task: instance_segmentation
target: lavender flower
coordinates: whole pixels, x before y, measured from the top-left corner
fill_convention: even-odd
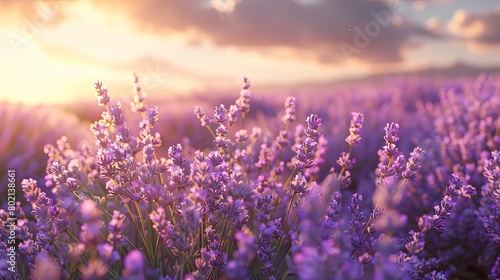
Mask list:
[[[283,122],[288,126],[296,120],[296,101],[295,97],[288,97],[285,102],[285,106],[284,104],[285,110],[285,114],[282,119]]]
[[[127,279],[145,279],[144,274],[145,269],[144,258],[140,251],[136,250],[132,250],[132,251],[128,253],[124,260],[124,265],[123,276]]]
[[[153,126],[159,119],[158,114],[158,107],[156,106],[153,107],[147,110],[144,119],[139,123],[139,127],[146,130],[150,130]]]
[[[351,203],[348,207],[348,209],[352,216],[352,219],[350,223],[350,226],[352,233],[349,238],[354,249],[362,251],[368,248],[368,243],[363,239],[363,235],[366,228],[366,224],[365,220],[366,218],[360,210],[360,203],[364,197],[356,193],[352,196]]]
[[[302,174],[297,174],[294,179],[290,184],[292,191],[295,193],[302,195],[306,194],[308,192],[308,188],[306,182],[305,176],[301,175]]]
[[[249,275],[248,271],[248,267],[255,254],[255,243],[254,238],[249,230],[244,230],[236,233],[235,238],[237,245],[237,250],[233,254],[235,258],[228,262],[225,270],[228,278],[231,279],[246,279]]]
[[[251,93],[249,89],[250,87],[250,82],[248,78],[244,77],[243,78],[243,82],[241,87],[240,96],[236,101],[236,105],[239,111],[244,115],[249,112],[250,108],[250,106],[249,102],[251,97]]]
[[[314,157],[318,143],[318,139],[320,135],[318,129],[321,124],[321,119],[316,115],[310,115],[306,120],[308,127],[303,132],[308,136],[303,140],[302,144],[297,147],[297,154],[295,158],[294,167],[297,172],[303,173],[306,169],[314,166]]]
[[[109,222],[108,227],[108,234],[107,241],[111,244],[119,243],[117,244],[119,244],[123,242],[123,233],[125,226],[124,222],[126,217],[123,214],[116,210],[115,211],[114,209],[112,218]]]
[[[280,239],[284,233],[281,230],[281,220],[279,219],[271,220],[270,214],[273,209],[272,202],[272,197],[269,195],[263,194],[258,196],[254,206],[259,210],[258,218],[261,223],[259,227],[259,235],[257,243],[257,253],[262,263],[260,271],[264,274],[270,277],[272,276],[275,269],[274,264],[276,256],[275,248],[272,241]]]
[[[383,149],[383,153],[387,156],[391,158],[398,155],[399,154],[399,150],[396,146],[396,144],[399,140],[400,139],[398,135],[399,129],[399,124],[395,123],[390,123],[392,124],[387,124],[384,130],[385,130],[385,134],[384,138],[386,142],[386,144]]]
[[[96,91],[96,95],[98,99],[98,105],[101,106],[105,106],[109,103],[110,99],[107,88],[104,85],[104,88],[101,81],[96,81],[94,84],[94,88]]]
[[[449,89],[438,95],[430,87],[428,96],[408,94],[409,101],[379,93],[385,98],[367,96],[359,92],[349,97],[360,106],[378,107],[381,114],[369,116],[374,125],[364,126],[364,114],[352,112],[347,138],[337,137],[337,132],[345,128],[339,118],[350,105],[341,94],[322,109],[326,121],[313,114],[307,116],[305,125],[289,126],[304,113],[296,105],[296,99],[290,96],[285,103],[284,127],[276,132],[258,126],[252,119],[246,121],[250,108],[250,81],[244,77],[239,99],[227,109],[223,104],[215,108],[213,117],[209,117],[197,106],[195,115],[213,136],[200,147],[197,139],[183,140],[169,134],[167,142],[184,143],[162,148],[163,126],[159,126],[159,107],[146,105],[146,96],[136,74],[131,108],[140,120],[130,128],[121,102],[111,102],[108,90],[98,81],[95,85],[98,104],[104,107],[100,119],[92,123],[91,130],[98,148],[88,145],[73,149],[65,136],[42,150],[48,155],[44,191],[37,184],[43,177],[21,182],[25,200],[15,206],[15,214],[0,209],[0,260],[7,260],[11,252],[8,227],[15,230],[20,261],[15,279],[27,275],[37,278],[45,270],[56,278],[67,278],[71,275],[85,279],[117,278],[124,279],[258,279],[283,279],[287,277],[305,279],[438,279],[462,277],[497,279],[499,274],[499,223],[500,139],[498,132],[500,114],[494,110],[500,103],[497,86],[482,78],[472,86]],[[384,129],[384,147],[377,153],[377,148],[360,140],[367,135],[375,137],[379,132],[370,130],[387,122],[388,117],[401,120],[409,125],[402,126],[389,122]],[[340,157],[329,157],[327,149],[339,149]],[[402,152],[415,144],[420,145],[407,156]],[[240,128],[234,128],[240,112],[243,120]],[[342,198],[352,193],[351,199],[344,208]],[[24,213],[22,204],[32,207],[32,213]],[[410,108],[404,115],[393,108]],[[341,169],[337,171],[330,167],[336,160]],[[404,92],[413,93],[410,85],[404,85]],[[330,131],[324,135],[319,131],[322,125]],[[303,105],[310,110],[316,106],[313,102]],[[348,149],[342,152],[341,145],[345,139]],[[374,164],[378,157],[379,163],[374,175]],[[245,121],[253,125],[252,129],[245,126]],[[16,222],[9,224],[13,214]],[[175,117],[175,110],[167,110]],[[193,126],[183,123],[189,129]]]
[[[423,155],[425,155],[425,151],[421,148],[417,146],[411,154],[410,152],[410,157],[406,165],[406,168],[402,175],[404,179],[407,179],[412,181],[416,180],[417,176],[417,171],[422,167],[421,164]]]
[[[148,109],[146,105],[145,106],[145,101],[147,97],[146,93],[142,91],[142,87],[139,83],[140,79],[138,75],[134,73],[134,84],[135,82],[134,89],[134,97],[132,102],[130,103],[132,112],[136,112],[141,113],[146,112]]]
[[[194,112],[196,116],[200,121],[202,126],[206,127],[207,126],[211,123],[211,121],[201,109],[197,106],[196,105]]]
[[[238,106],[234,105],[231,105],[229,108],[228,113],[228,126],[229,128],[233,126],[236,122],[238,118],[237,114],[239,111]]]
[[[224,149],[228,147],[230,141],[226,140],[226,137],[229,132],[227,128],[224,125],[220,124],[218,128],[216,130],[216,137],[214,141],[214,144],[220,149]]]
[[[338,221],[340,218],[342,207],[342,200],[341,202],[342,197],[340,192],[335,192],[331,201],[325,217],[323,220],[321,227],[322,237],[324,239],[330,239],[333,235],[336,229]]]
[[[274,262],[276,258],[275,248],[272,243],[282,237],[283,233],[280,229],[281,225],[280,219],[276,220],[267,222],[259,227],[259,235],[257,253],[262,264],[260,271],[265,275],[272,277],[275,271]]]
[[[227,111],[225,108],[225,107],[222,103],[219,107],[215,107],[214,114],[214,116],[212,120],[215,123],[222,124],[226,122],[227,120],[227,114],[226,116]]]
[[[355,112],[351,112],[352,118],[349,129],[349,135],[345,140],[351,147],[356,145],[359,144],[362,138],[362,127],[364,119],[364,115],[361,113]]]
[[[462,181],[457,174],[453,174],[453,178],[451,179],[449,184],[447,188],[446,188],[448,195],[445,195],[441,201],[440,205],[436,205],[434,208],[435,214],[431,216],[427,215],[422,216],[418,222],[420,230],[423,232],[425,232],[433,228],[439,231],[443,231],[445,224],[445,220],[450,215],[452,210],[456,204],[456,199],[459,195],[464,194],[467,196],[470,191],[467,191],[472,187],[468,185],[464,186]]]
[[[30,105],[5,102],[0,102],[0,137],[1,141],[0,148],[0,181],[5,183],[0,188],[0,197],[7,198],[8,170],[15,170],[17,179],[16,189],[17,197],[22,199],[21,180],[27,178],[32,178],[43,185],[45,181],[47,162],[44,146],[48,143],[55,143],[64,136],[68,144],[73,145],[93,144],[92,137],[87,125],[81,122],[77,115],[54,105]],[[1,199],[0,208],[4,209],[8,207],[8,199]],[[23,208],[25,212],[29,213],[31,207],[23,202]],[[49,197],[55,198],[51,191],[45,191]]]

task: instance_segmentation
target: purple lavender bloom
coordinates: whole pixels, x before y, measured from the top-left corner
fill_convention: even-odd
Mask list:
[[[224,163],[224,159],[222,154],[217,151],[211,151],[207,157],[208,162],[210,163],[213,168],[219,166]]]
[[[243,143],[246,142],[249,136],[248,131],[244,129],[240,130],[235,133],[235,141],[239,143]]]
[[[345,152],[341,152],[341,154],[338,160],[337,159],[337,164],[338,164],[343,168],[346,170],[348,170],[352,168],[355,164],[356,162],[355,158],[351,158],[350,155]]]
[[[275,270],[274,263],[277,255],[275,251],[275,247],[272,243],[282,237],[284,233],[281,229],[281,219],[276,219],[260,225],[259,230],[259,236],[258,241],[257,254],[262,264],[260,271],[265,275],[272,277]]]
[[[500,277],[500,254],[495,261],[494,265],[491,270],[489,275],[489,279],[499,279]]]
[[[229,261],[224,271],[229,279],[233,279],[237,280],[242,279],[248,279],[249,275],[248,266],[254,257],[255,253],[256,246],[254,238],[249,230],[243,230],[235,233],[234,238],[236,240],[237,250],[234,251],[233,255],[233,259]]]
[[[176,189],[182,189],[190,186],[189,176],[184,175],[184,170],[181,168],[177,166],[173,166],[169,168],[170,176],[168,177],[169,181],[169,185],[168,190],[172,191]]]
[[[99,166],[100,171],[99,173],[101,178],[111,178],[115,175],[116,171],[116,167],[114,164],[114,156],[111,150],[100,148],[98,152],[98,156],[99,160],[95,163]]]
[[[396,145],[396,144],[399,140],[400,139],[398,135],[399,129],[399,124],[395,123],[390,123],[392,124],[387,124],[384,130],[385,130],[385,134],[384,138],[386,142],[386,144],[383,148],[383,153],[387,156],[391,158],[398,155],[399,154],[399,150]]]
[[[248,78],[244,77],[243,78],[243,82],[241,87],[240,96],[236,101],[236,105],[239,111],[243,114],[244,114],[248,113],[250,109],[250,105],[249,103],[251,96],[251,91],[249,90],[250,86],[250,82]]]
[[[482,198],[481,203],[482,207],[480,207],[478,211],[481,217],[482,224],[490,240],[495,244],[500,244],[500,189],[500,152],[494,150],[491,154],[492,158],[485,163],[484,170],[484,176],[488,179],[488,183],[482,188]],[[500,270],[497,260],[490,274],[490,278],[493,279],[491,275],[498,275]],[[469,189],[462,192],[462,194],[475,193],[475,190]]]
[[[285,107],[285,114],[282,119],[282,120],[286,125],[290,125],[292,123],[296,120],[296,101],[295,97],[294,97],[290,96],[292,97],[287,97],[284,107]]]
[[[248,211],[245,207],[245,203],[242,199],[238,200],[234,200],[233,196],[228,196],[225,203],[221,204],[221,212],[225,214],[227,218],[229,218],[232,220],[234,228],[239,231],[243,229],[243,226],[247,225],[248,219]]]
[[[96,94],[98,101],[98,105],[101,106],[105,106],[109,103],[110,99],[107,88],[104,85],[104,88],[101,81],[96,81],[94,84],[94,89],[96,90]]]
[[[366,226],[366,218],[360,210],[360,203],[363,199],[363,196],[356,193],[352,195],[351,203],[348,207],[348,209],[351,214],[352,218],[350,222],[350,226],[352,233],[349,237],[352,245],[354,249],[362,251],[367,248],[368,242],[364,240],[363,236]]]
[[[194,110],[194,112],[196,116],[200,121],[201,122],[201,126],[206,127],[211,123],[211,121],[207,116],[202,110],[202,109],[197,106],[196,106]]]
[[[107,126],[106,125],[103,121],[99,121],[95,122],[90,125],[90,129],[92,132],[96,142],[96,144],[102,147],[107,147],[111,142],[110,133]]]
[[[212,120],[214,123],[221,124],[225,123],[227,120],[227,111],[224,105],[222,103],[218,108],[216,105],[214,112],[214,116]]]
[[[130,279],[130,280],[134,279],[141,280],[145,279],[145,263],[144,258],[142,254],[139,250],[135,249],[128,253],[125,258],[123,262],[124,267],[123,272],[124,279]]]
[[[174,164],[180,167],[187,161],[187,159],[182,157],[183,149],[181,144],[177,144],[170,147],[169,147],[168,151],[168,155],[172,162]]]
[[[319,136],[315,131],[319,129],[319,126],[321,126],[322,119],[317,116],[318,115],[312,114],[311,115],[307,117],[306,121],[308,125],[308,129],[306,129],[305,133],[311,138],[315,138]]]
[[[152,212],[149,216],[153,224],[153,227],[162,238],[166,240],[168,239],[167,230],[168,225],[169,227],[169,223],[166,219],[165,210],[161,207],[157,209],[157,210]]]
[[[322,239],[330,239],[333,235],[338,223],[342,209],[342,197],[341,193],[337,191],[332,196],[332,200],[330,201],[328,209],[324,219],[323,220],[321,227]]]
[[[202,248],[201,250],[200,248],[200,256],[195,262],[196,266],[198,270],[198,274],[202,275],[206,275],[209,273],[210,269],[210,264],[211,260],[216,258],[216,256],[215,252],[210,250],[206,248]]]
[[[148,109],[146,112],[144,119],[140,122],[139,127],[141,128],[149,131],[159,119],[158,115],[159,115],[157,106],[155,106],[153,107]]]
[[[119,244],[123,242],[123,233],[125,226],[125,215],[120,212],[116,210],[113,210],[113,215],[111,220],[108,224],[108,234],[107,241],[111,244],[119,243],[117,244]]]
[[[215,145],[220,149],[224,149],[228,147],[229,141],[225,139],[228,134],[228,130],[223,124],[219,124],[219,126],[216,130],[216,136],[214,142]]]
[[[493,200],[490,202],[486,202],[491,208],[491,204],[495,204],[497,209],[500,208],[500,152],[495,150],[491,154],[492,158],[485,164],[484,169],[484,175],[488,180],[488,184],[483,191],[485,196],[491,196]]]
[[[281,150],[282,149],[286,147],[290,144],[290,134],[289,132],[284,130],[280,130],[279,134],[276,139],[277,142]]]
[[[146,112],[148,109],[146,105],[145,106],[145,101],[147,97],[147,93],[143,92],[142,88],[139,83],[139,79],[140,80],[138,75],[134,73],[134,81],[135,85],[134,90],[134,94],[133,101],[130,103],[132,112],[136,112],[141,113]]]
[[[425,152],[422,148],[418,147],[417,146],[411,154],[410,152],[410,159],[409,157],[407,164],[406,162],[406,167],[402,174],[403,178],[413,181],[416,180],[417,176],[417,171],[421,169],[422,165],[421,165],[424,154],[425,156]]]
[[[304,173],[306,169],[313,167],[315,165],[314,158],[316,150],[318,143],[318,138],[322,134],[317,130],[321,124],[321,119],[316,115],[311,114],[306,120],[308,127],[304,129],[304,133],[307,137],[303,140],[301,144],[297,146],[295,159],[293,163],[294,168],[300,173]]]
[[[268,167],[274,159],[274,154],[270,148],[265,143],[260,146],[259,157],[258,155],[258,160],[255,164],[255,165],[258,169],[262,169]]]
[[[233,126],[236,122],[238,118],[237,114],[238,114],[239,111],[238,106],[234,105],[230,105],[227,116],[228,116],[228,126],[229,128]]]
[[[97,251],[102,261],[103,261],[108,264],[112,264],[120,259],[120,255],[118,253],[111,244],[107,243],[102,243],[97,246]]]
[[[291,188],[294,193],[298,193],[300,195],[305,195],[308,191],[309,190],[307,185],[305,176],[301,175],[302,174],[297,174],[294,179],[290,183]]]
[[[209,269],[214,270],[222,270],[226,266],[228,261],[227,257],[227,253],[220,250],[221,246],[221,235],[216,232],[215,228],[218,223],[212,213],[208,213],[208,226],[205,230],[204,237],[206,240],[207,245],[200,250],[201,256],[196,261],[196,265],[199,271],[202,275],[206,275]]]
[[[362,138],[362,127],[364,120],[364,116],[362,113],[356,112],[351,112],[352,118],[349,129],[349,135],[345,140],[351,147],[356,145],[359,144]]]
[[[270,220],[270,214],[273,209],[272,204],[272,195],[268,194],[263,194],[259,196],[258,196],[256,200],[255,201],[255,206],[258,211],[259,209],[259,212],[257,216],[259,221],[261,222],[265,222],[269,220]]]
[[[275,247],[273,244],[274,240],[278,240],[282,237],[284,233],[281,229],[281,219],[270,220],[270,215],[273,209],[272,200],[272,195],[267,194],[258,195],[255,201],[255,206],[258,211],[259,209],[258,218],[261,223],[259,227],[259,235],[257,241],[257,253],[262,263],[260,270],[261,272],[269,277],[272,277],[275,270],[274,263],[276,256]]]
[[[22,188],[26,193],[26,198],[31,200],[33,209],[32,214],[35,216],[37,229],[38,229],[37,240],[36,239],[37,244],[47,251],[52,251],[54,242],[56,241],[60,234],[60,227],[66,222],[59,217],[61,213],[59,207],[55,205],[52,199],[46,196],[46,192],[41,192],[36,184],[36,181],[29,179],[31,180],[23,180],[22,184]],[[38,193],[38,197],[34,199],[33,194]]]
[[[21,182],[23,193],[24,191],[24,196],[32,205],[36,203],[40,196],[40,190],[37,186],[37,181],[36,181],[32,179],[26,179]]]
[[[109,110],[110,110],[110,115],[112,119],[111,123],[112,122],[116,127],[124,125],[125,121],[125,117],[122,112],[122,106],[121,102],[117,101],[116,104],[111,106]]]
[[[457,174],[453,174],[448,186],[446,189],[448,195],[445,195],[441,201],[440,205],[434,206],[434,210],[435,214],[431,216],[427,215],[422,216],[419,220],[418,224],[421,231],[425,232],[433,228],[439,231],[443,231],[445,226],[445,221],[450,215],[452,210],[456,204],[456,200],[459,195],[467,196],[470,192],[470,186],[465,186],[460,178]]]
[[[409,233],[411,237],[407,239],[405,243],[405,247],[407,250],[409,254],[411,254],[415,255],[422,251],[424,249],[425,243],[424,237],[425,237],[424,233],[420,232],[416,232],[412,230],[411,229]]]
[[[101,242],[101,235],[100,231],[102,227],[99,218],[101,213],[94,202],[88,199],[82,203],[81,208],[81,216],[83,224],[81,227],[81,233],[80,235],[83,243],[87,246],[95,246]]]
[[[394,123],[388,123],[384,129],[385,133],[384,139],[386,142],[387,143],[397,143],[400,139],[398,135],[399,131],[399,124],[392,122]]]

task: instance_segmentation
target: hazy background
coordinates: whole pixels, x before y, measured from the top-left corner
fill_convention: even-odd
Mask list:
[[[47,103],[65,103],[76,99],[94,101],[91,85],[98,78],[108,85],[112,98],[131,94],[132,72],[142,75],[142,84],[150,96],[158,98],[181,95],[189,97],[191,93],[215,95],[220,92],[232,92],[236,94],[243,74],[251,78],[255,95],[277,91],[289,91],[296,94],[310,90],[328,88],[343,84],[356,83],[357,79],[372,81],[383,79],[386,74],[410,74],[414,76],[439,77],[475,76],[482,71],[494,72],[500,68],[500,4],[496,0],[372,1],[346,0],[226,0],[107,1],[63,0],[54,1],[0,0],[0,100],[30,104]]]

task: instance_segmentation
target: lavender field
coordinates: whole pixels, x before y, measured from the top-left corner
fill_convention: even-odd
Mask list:
[[[135,76],[133,90],[125,104],[113,99],[113,90],[100,81],[94,83],[95,111],[69,113],[62,110],[56,123],[44,121],[30,129],[31,121],[2,127],[3,149],[2,169],[18,170],[17,205],[6,201],[0,211],[2,226],[1,255],[2,279],[195,279],[500,279],[500,110],[500,82],[495,76],[481,75],[476,79],[437,83],[407,79],[392,82],[392,90],[358,87],[343,91],[292,97],[251,92],[251,81],[244,77],[239,95],[209,98],[194,104],[168,101],[152,104],[141,86],[140,76]],[[2,104],[2,120],[13,124],[15,119],[38,120],[29,108]],[[16,253],[16,270],[8,269],[13,247]],[[42,115],[44,111],[58,109],[38,107],[36,111]],[[11,141],[24,143],[13,151]],[[16,213],[13,227],[10,213]],[[3,187],[2,192],[6,198],[8,189]]]
[[[0,280],[101,280],[253,280],[294,279],[314,280],[337,279],[384,280],[399,279],[500,280],[500,3],[496,0],[147,0],[108,1],[92,0],[0,0]]]

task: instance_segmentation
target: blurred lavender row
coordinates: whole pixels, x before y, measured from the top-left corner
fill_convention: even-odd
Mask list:
[[[19,178],[33,177],[21,183],[24,199],[19,196],[17,231],[18,258],[17,274],[2,270],[2,277],[9,279],[44,279],[41,271],[61,278],[106,279],[486,279],[500,279],[500,110],[500,84],[497,78],[482,75],[476,79],[436,83],[409,79],[394,80],[376,90],[369,87],[348,88],[327,93],[275,94],[251,93],[250,79],[244,78],[239,95],[221,96],[215,100],[202,95],[192,99],[171,97],[162,101],[148,99],[138,76],[134,76],[133,96],[130,100],[115,101],[100,80],[93,85],[99,105],[95,112],[74,107],[70,109],[80,120],[66,112],[55,118],[62,123],[42,121],[32,128],[38,118],[29,110],[6,104],[0,114],[8,116],[2,130],[5,169],[19,169]],[[2,236],[7,236],[7,212],[0,210]],[[6,259],[10,249],[5,238],[0,244],[0,259]],[[37,112],[50,109],[39,107]]]

